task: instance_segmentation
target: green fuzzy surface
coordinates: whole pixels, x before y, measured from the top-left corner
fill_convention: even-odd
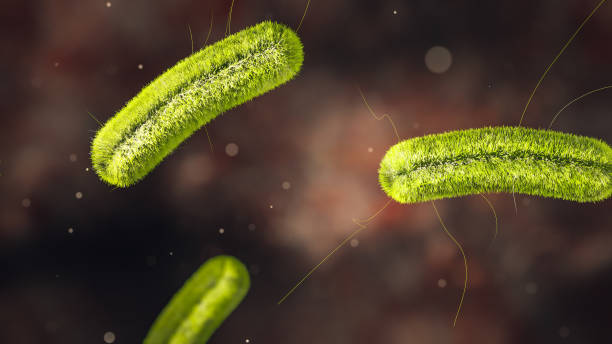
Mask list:
[[[145,339],[143,344],[204,344],[214,332],[239,304],[245,296],[250,286],[250,280],[248,272],[245,266],[235,258],[230,256],[216,256],[207,261],[186,281],[184,285],[174,296],[155,321]]]
[[[199,51],[176,64],[145,87],[99,130],[92,143],[91,154],[93,168],[102,180],[112,185],[124,187],[134,184],[146,175],[192,133],[222,113],[286,82],[297,74],[303,62],[303,48],[298,36],[290,29],[283,25],[267,21],[245,29]]]
[[[612,193],[612,148],[606,143],[597,139],[547,130],[541,130],[519,127],[487,127],[476,129],[461,130],[424,136],[403,141],[390,148],[382,160],[379,171],[379,181],[382,188],[390,197],[401,203],[411,203],[483,193],[516,193],[541,196],[581,202],[594,202],[609,198]]]

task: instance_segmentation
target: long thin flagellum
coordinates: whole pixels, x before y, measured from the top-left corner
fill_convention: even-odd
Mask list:
[[[443,221],[438,211],[434,201],[430,201],[433,207],[436,215],[445,233],[458,248],[463,259],[465,273],[464,274],[464,283],[460,299],[457,310],[455,316],[453,320],[453,327],[455,326],[461,311],[462,305],[467,291],[468,279],[468,267],[467,256],[462,246],[459,242],[450,232]]]
[[[612,85],[608,85],[585,93],[575,98],[568,103],[559,110],[553,117],[550,123],[549,124],[548,129],[551,129],[552,126],[560,114],[567,108],[574,103],[592,94],[602,91],[610,89],[612,89]]]
[[[382,208],[381,208],[375,213],[366,219],[361,220],[359,219],[353,219],[353,223],[354,223],[359,227],[352,232],[339,244],[332,250],[316,265],[293,286],[293,287],[276,303],[280,305],[323,264],[341,248],[364,230],[367,229],[367,225],[383,211],[388,207],[392,200],[388,200]]]
[[[590,19],[597,11],[607,0],[601,0],[585,19],[583,21],[557,54],[552,61],[547,67],[539,79],[531,93],[524,107],[518,126],[521,126],[526,113],[529,106],[537,90],[552,67],[557,61],[565,51],[585,25]]]

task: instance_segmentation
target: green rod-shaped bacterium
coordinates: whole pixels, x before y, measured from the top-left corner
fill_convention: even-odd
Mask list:
[[[413,203],[459,196],[486,193],[519,193],[582,202],[592,202],[607,199],[612,193],[612,148],[606,143],[597,139],[547,130],[539,130],[520,127],[490,127],[455,131],[414,138],[400,142],[389,149],[381,162],[379,173],[379,181],[384,191],[392,198],[401,203]]]
[[[91,153],[93,168],[102,180],[113,185],[124,187],[134,184],[147,174],[182,142],[195,131],[222,113],[286,82],[297,74],[303,62],[303,48],[298,36],[292,30],[281,24],[266,21],[236,33],[196,53],[181,61],[146,86],[97,132],[92,144]]]
[[[247,293],[250,285],[250,280],[248,272],[245,266],[235,258],[230,256],[217,256],[205,262],[190,278],[174,296],[155,321],[145,339],[143,344],[204,344],[213,333],[238,305]]]

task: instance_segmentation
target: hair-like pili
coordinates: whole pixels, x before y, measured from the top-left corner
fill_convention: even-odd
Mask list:
[[[144,344],[204,344],[221,324],[239,304],[248,292],[250,285],[250,277],[246,268],[237,258],[222,255],[214,257],[205,262],[185,283],[183,287],[177,292],[155,321],[144,340]]]
[[[413,138],[399,143],[390,148],[381,162],[378,179],[383,189],[391,198],[401,203],[413,203],[460,196],[487,193],[517,193],[542,196],[580,202],[592,202],[607,199],[612,193],[612,148],[606,143],[597,139],[549,130],[541,130],[519,127],[489,127],[485,128],[462,130]]]
[[[289,28],[281,24],[266,21],[231,35],[224,39],[201,50],[181,61],[146,86],[97,132],[91,147],[91,157],[94,170],[103,181],[121,187],[132,185],[144,177],[182,142],[195,131],[222,113],[268,91],[292,79],[300,70],[303,60],[303,49],[299,37]]]

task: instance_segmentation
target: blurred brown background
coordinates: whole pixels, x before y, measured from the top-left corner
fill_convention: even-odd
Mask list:
[[[252,288],[244,302],[216,333],[210,343],[383,343],[601,343],[610,339],[612,295],[612,214],[609,201],[585,204],[518,195],[516,215],[511,194],[490,195],[499,217],[500,235],[489,248],[495,221],[486,203],[478,196],[436,202],[444,220],[467,250],[471,273],[468,293],[456,329],[451,326],[463,282],[463,264],[454,245],[443,233],[430,204],[401,205],[393,203],[354,241],[335,255],[280,307],[275,302],[312,266],[356,227],[350,219],[369,217],[388,200],[377,184],[378,162],[395,139],[389,123],[371,118],[356,89],[359,84],[376,112],[391,114],[403,138],[463,128],[518,124],[523,105],[543,70],[598,1],[567,0],[501,1],[313,1],[299,34],[305,47],[305,63],[299,76],[288,84],[226,113],[207,126],[215,149],[212,153],[204,131],[198,132],[135,187],[112,190],[89,170],[89,143],[99,125],[87,113],[105,121],[154,77],[190,54],[189,24],[196,48],[203,44],[213,12],[211,43],[222,38],[230,0],[120,1],[40,1],[3,0],[0,6],[0,251],[0,343],[139,343],[154,319],[182,283],[206,259],[221,252],[234,255],[246,263],[252,273]],[[536,95],[524,123],[532,127],[546,127],[556,110],[582,93],[612,83],[612,3],[601,8],[554,67]],[[601,92],[576,103],[561,115],[554,129],[612,141],[612,93]],[[306,0],[236,1],[231,28],[234,32],[269,18],[296,27],[305,7]],[[425,63],[425,55],[433,46],[444,46],[453,58],[449,69],[434,74]],[[442,71],[445,59],[432,54]]]

